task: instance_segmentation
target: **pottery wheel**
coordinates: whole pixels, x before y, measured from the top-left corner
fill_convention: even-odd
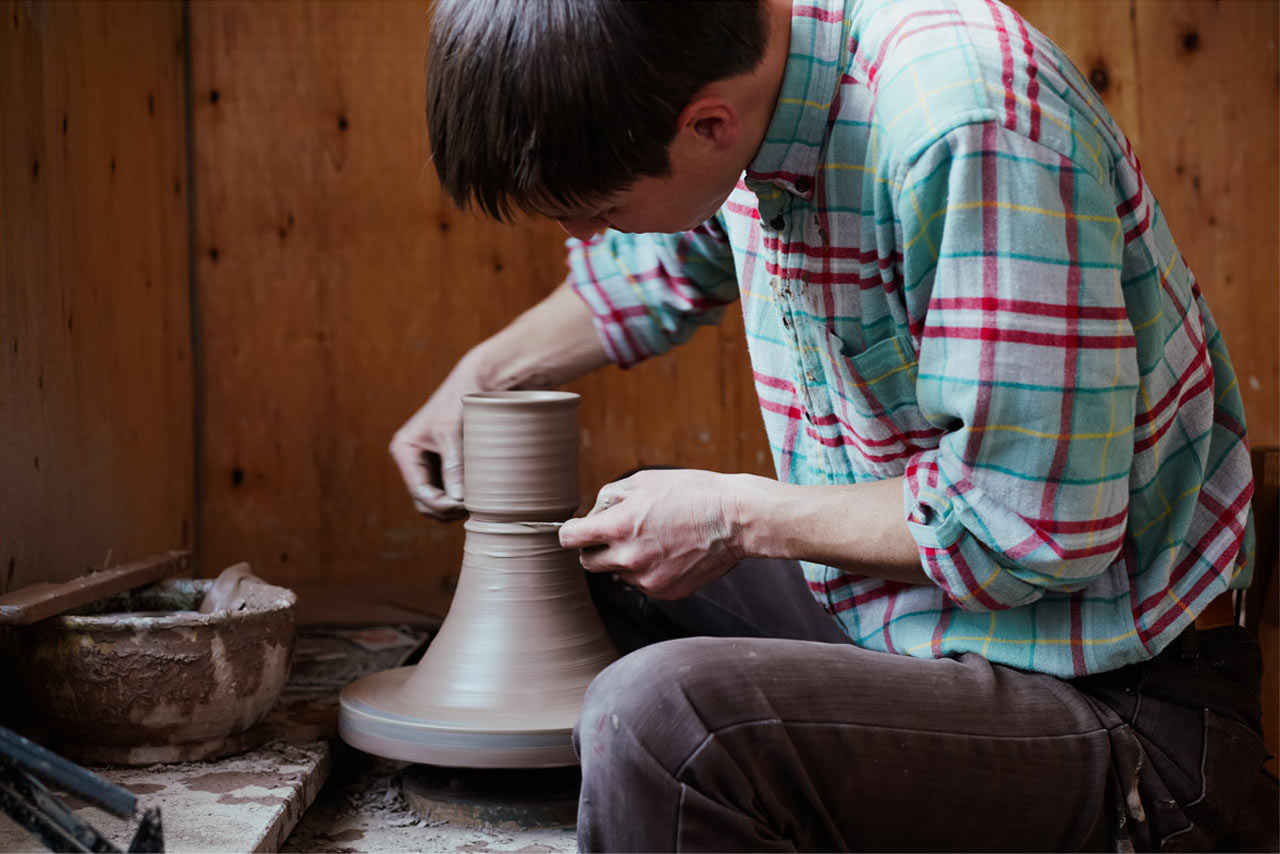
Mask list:
[[[339,731],[344,740],[360,750],[390,758],[445,767],[527,769],[577,765],[570,737],[592,679],[619,656],[593,606],[578,555],[560,545],[558,530],[523,523],[567,520],[579,503],[577,394],[546,391],[506,391],[463,396],[464,489],[469,517],[457,587],[447,617],[418,665],[372,675],[347,686],[340,694]]]
[[[368,753],[413,762],[473,768],[548,768],[578,764],[570,741],[576,711],[500,713],[437,706],[407,701],[403,687],[416,668],[402,667],[368,676],[345,687],[340,695],[340,736],[349,744]]]
[[[453,769],[416,764],[405,769],[400,780],[401,793],[412,810],[429,822],[442,821],[461,826],[570,827],[575,826],[581,780],[580,771],[577,767],[516,770]]]

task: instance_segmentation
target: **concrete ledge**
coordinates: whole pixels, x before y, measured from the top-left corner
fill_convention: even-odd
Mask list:
[[[276,852],[319,792],[329,772],[330,750],[327,741],[298,745],[276,744],[219,761],[157,765],[144,768],[106,767],[91,770],[139,795],[139,808],[161,807],[165,850],[191,852]],[[121,820],[63,793],[69,806],[122,849],[127,849],[136,823]],[[0,815],[0,851],[43,850],[38,841],[6,816]]]

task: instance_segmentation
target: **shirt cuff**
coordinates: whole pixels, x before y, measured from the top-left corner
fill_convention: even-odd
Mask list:
[[[1002,564],[965,526],[962,514],[940,482],[935,450],[913,456],[904,474],[904,505],[907,509],[907,525],[917,544],[923,569],[928,577],[960,608],[967,611],[995,611],[1018,607],[1034,602],[1044,596],[1045,588],[1020,579],[1015,570]]]

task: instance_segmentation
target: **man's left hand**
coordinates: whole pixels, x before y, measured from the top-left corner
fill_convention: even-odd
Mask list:
[[[647,470],[603,487],[594,508],[585,518],[568,520],[560,530],[560,541],[563,547],[581,549],[581,564],[590,572],[616,572],[626,583],[657,599],[681,599],[724,574],[741,558],[733,476],[698,470]]]

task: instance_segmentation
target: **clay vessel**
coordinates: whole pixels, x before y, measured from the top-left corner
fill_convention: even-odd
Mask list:
[[[473,517],[498,521],[562,521],[572,516],[580,503],[578,452],[578,394],[558,391],[505,391],[471,394],[463,397],[464,504]]]
[[[466,524],[467,538],[459,582],[448,616],[418,666],[380,673],[349,685],[341,695],[340,732],[345,740],[364,751],[411,761],[470,767],[546,767],[577,763],[569,740],[585,691],[596,674],[618,656],[593,607],[576,553],[559,547],[557,531],[471,519]]]
[[[24,628],[17,638],[23,649],[24,690],[33,710],[49,728],[54,750],[80,762],[127,764],[201,760],[241,752],[260,740],[253,729],[274,705],[288,676],[294,642],[293,610],[296,598],[292,591],[260,582],[240,588],[243,608],[201,614],[197,608],[213,586],[213,580],[169,579]]]

